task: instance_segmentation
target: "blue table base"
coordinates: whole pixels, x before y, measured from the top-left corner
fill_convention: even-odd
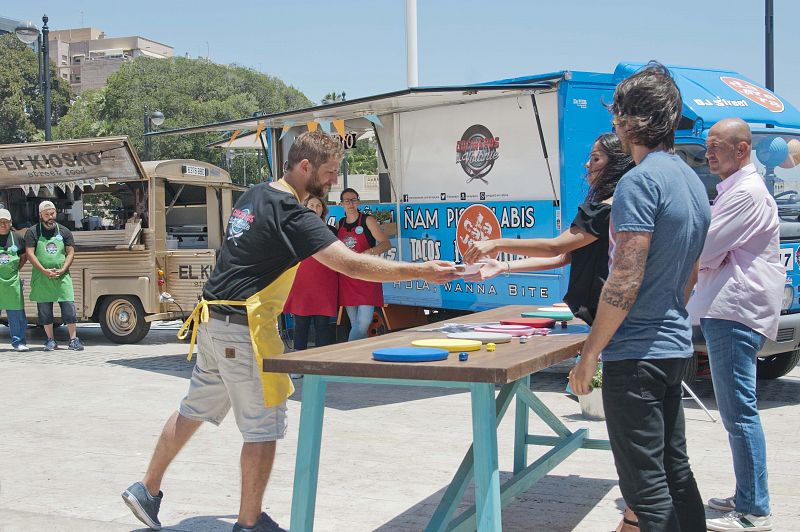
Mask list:
[[[473,442],[441,500],[426,528],[427,532],[476,530],[481,531],[501,531],[501,509],[580,448],[609,450],[608,440],[588,439],[588,430],[582,429],[572,432],[541,401],[530,389],[529,376],[503,386],[495,398],[495,384],[483,383],[326,376],[306,374],[304,378],[290,526],[292,532],[311,532],[313,527],[323,419],[327,382],[342,382],[457,388],[469,389],[471,393]],[[514,475],[501,486],[499,479],[497,439],[497,428],[512,400],[516,398],[514,449]],[[557,435],[553,436],[528,435],[529,410],[541,419]],[[453,518],[454,513],[473,475],[475,480],[475,505]],[[527,463],[527,445],[553,446],[551,450],[530,464]]]

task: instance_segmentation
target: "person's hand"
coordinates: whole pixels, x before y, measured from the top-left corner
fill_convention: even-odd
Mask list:
[[[482,264],[481,269],[475,274],[463,277],[465,281],[478,282],[486,280],[497,276],[497,275],[506,271],[505,263],[493,259],[485,258],[476,262],[476,264]]]
[[[577,395],[586,395],[590,393],[592,389],[590,383],[597,370],[598,364],[598,356],[581,355],[580,359],[576,365],[569,373],[569,385],[572,391]]]
[[[422,268],[419,277],[426,281],[438,284],[445,282],[454,280],[458,278],[456,271],[455,264],[449,261],[433,260],[421,264]]]
[[[495,252],[497,242],[494,240],[485,240],[481,241],[473,241],[468,249],[463,256],[463,262],[470,264],[477,262],[482,258]]]
[[[47,270],[47,274],[50,279],[56,279],[59,275],[59,270],[55,268],[51,268]]]

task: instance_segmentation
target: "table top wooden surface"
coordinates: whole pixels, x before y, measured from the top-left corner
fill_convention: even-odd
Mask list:
[[[374,378],[433,380],[505,384],[546,368],[576,355],[582,346],[587,334],[583,333],[529,337],[526,343],[520,343],[516,337],[510,343],[498,344],[494,352],[487,352],[485,344],[480,350],[469,352],[467,361],[458,361],[458,352],[451,353],[447,360],[431,362],[403,363],[375,361],[372,357],[372,351],[379,348],[411,346],[413,340],[429,338],[448,338],[443,332],[423,332],[416,329],[427,329],[450,323],[487,323],[520,316],[522,312],[534,310],[533,306],[514,305],[502,307],[416,328],[351,342],[337,344],[284,354],[278,357],[263,359],[263,369],[267,372],[292,373]],[[583,324],[578,320],[574,320],[570,324]],[[556,324],[556,332],[561,324]]]

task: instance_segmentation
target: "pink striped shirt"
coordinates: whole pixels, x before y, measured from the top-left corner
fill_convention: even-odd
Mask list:
[[[696,325],[704,317],[736,321],[771,339],[776,338],[786,272],[780,260],[779,219],[776,205],[754,165],[750,163],[716,185],[718,195],[711,208],[712,220],[700,259],[700,270],[695,291],[686,307]]]

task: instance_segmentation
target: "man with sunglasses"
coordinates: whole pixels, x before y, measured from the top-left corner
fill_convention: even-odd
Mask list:
[[[611,272],[601,294],[597,315],[580,360],[570,374],[570,387],[578,394],[587,394],[602,351],[603,363],[603,401],[608,431],[623,498],[636,514],[641,531],[691,531],[706,530],[704,508],[686,453],[685,423],[681,399],[681,381],[687,361],[693,354],[690,319],[685,309],[710,221],[708,199],[701,180],[674,152],[674,134],[683,110],[680,91],[665,66],[654,62],[618,84],[610,107],[614,117],[613,123],[624,150],[632,156],[637,166],[622,177],[616,189],[612,210],[610,237]]]

